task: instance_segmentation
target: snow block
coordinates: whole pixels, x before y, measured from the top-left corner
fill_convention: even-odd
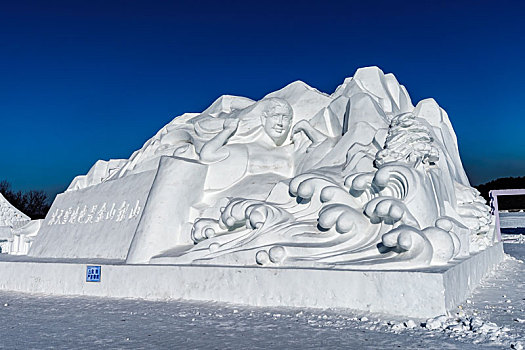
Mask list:
[[[48,258],[69,258],[73,259],[94,258],[117,260],[123,260],[127,258],[133,262],[142,262],[168,248],[165,242],[176,244],[179,240],[181,224],[187,222],[190,208],[194,204],[200,200],[200,193],[194,189],[203,187],[207,166],[195,161],[182,160],[177,157],[164,157],[160,159],[158,169],[143,172],[74,191],[68,191],[58,195],[30,249],[28,255],[33,257]]]
[[[75,260],[37,259],[24,256],[0,256],[0,290],[63,295],[78,295],[156,300],[169,300],[178,299],[222,302],[254,306],[314,308],[344,308],[377,313],[419,318],[428,318],[444,314],[465,300],[485,275],[504,259],[502,243],[498,243],[481,252],[443,267],[401,271],[317,269],[301,268],[274,268],[179,265],[130,265],[92,260]],[[99,284],[86,282],[86,267],[93,264],[100,265],[102,273]]]
[[[29,256],[59,258],[90,258],[125,259],[134,236],[154,179],[156,171],[149,171],[129,176],[127,179],[120,179],[74,191],[68,191],[58,195],[43,223],[28,253]]]

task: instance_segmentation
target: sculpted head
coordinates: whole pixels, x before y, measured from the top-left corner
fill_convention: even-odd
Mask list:
[[[263,113],[262,124],[266,133],[274,142],[278,146],[282,145],[287,138],[292,125],[293,113],[293,109],[287,101],[279,98],[272,98],[268,99],[268,106]]]

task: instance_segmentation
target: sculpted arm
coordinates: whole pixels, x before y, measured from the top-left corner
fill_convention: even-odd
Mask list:
[[[228,119],[224,122],[224,126],[223,130],[205,144],[202,148],[199,155],[201,160],[208,162],[213,162],[221,160],[227,158],[229,154],[228,150],[224,146],[227,142],[230,137],[234,134],[237,129],[238,123],[239,121],[236,119]]]
[[[327,136],[313,127],[308,121],[304,120],[302,120],[295,125],[292,131],[291,135],[293,135],[302,131],[312,142],[312,146],[314,146],[314,147],[318,145],[327,139]]]

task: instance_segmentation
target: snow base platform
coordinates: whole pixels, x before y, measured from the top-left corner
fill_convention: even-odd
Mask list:
[[[265,307],[340,308],[418,318],[435,317],[455,308],[468,297],[484,276],[496,267],[505,258],[502,242],[469,257],[442,267],[403,271],[315,269],[303,268],[275,268],[183,265],[130,265],[117,261],[37,259],[24,256],[0,255],[0,290],[57,295],[74,295],[155,300],[176,300],[211,301]],[[88,278],[97,277],[95,281]]]

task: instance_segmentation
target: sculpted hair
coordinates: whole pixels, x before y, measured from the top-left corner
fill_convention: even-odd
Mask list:
[[[260,102],[264,102],[267,104],[265,110],[264,108],[263,116],[267,117],[268,116],[274,114],[277,108],[284,108],[287,110],[287,114],[289,114],[293,119],[293,109],[289,103],[286,100],[278,98],[270,98],[262,101]]]

